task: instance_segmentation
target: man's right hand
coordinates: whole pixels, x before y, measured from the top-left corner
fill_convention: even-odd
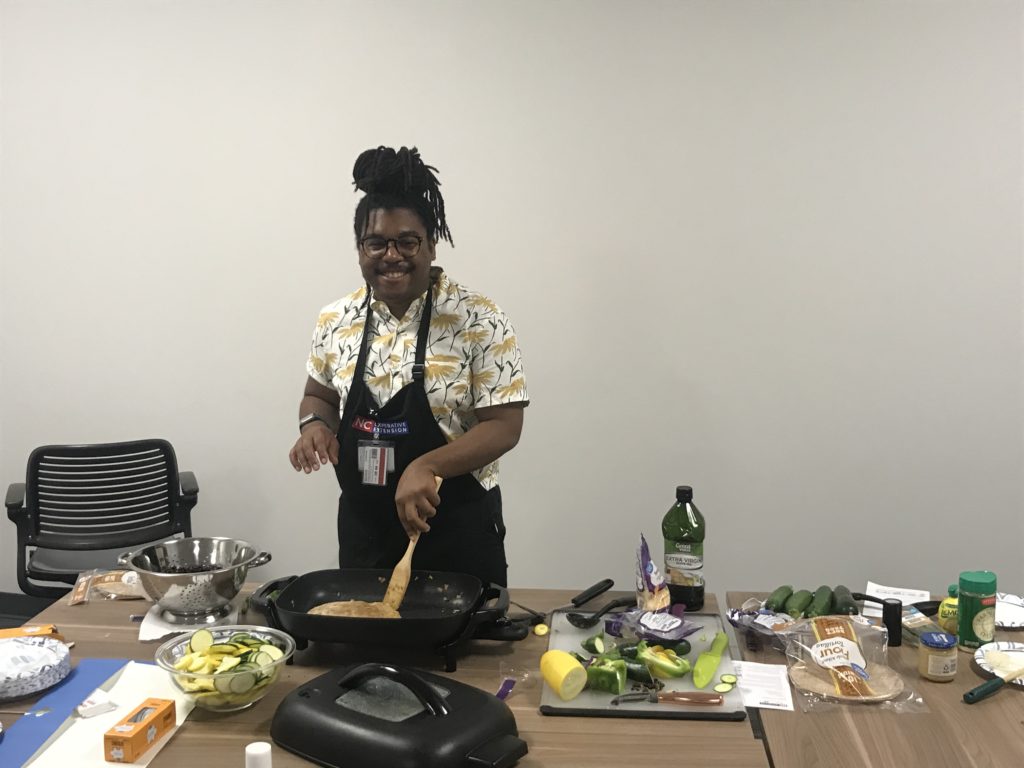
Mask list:
[[[339,462],[340,447],[337,437],[323,422],[314,422],[303,428],[299,438],[289,453],[290,462],[296,471],[302,470],[307,473],[318,470],[321,465],[331,464],[335,465]]]

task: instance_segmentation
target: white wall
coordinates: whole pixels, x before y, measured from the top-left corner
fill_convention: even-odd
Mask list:
[[[34,445],[166,436],[201,483],[196,533],[248,537],[275,554],[260,578],[332,566],[335,554],[333,476],[297,476],[288,465],[311,325],[320,306],[359,285],[352,235],[351,161],[368,146],[414,144],[439,169],[457,248],[438,257],[458,280],[492,295],[518,325],[532,398],[522,444],[502,463],[513,584],[580,588],[605,575],[629,585],[637,535],[644,530],[660,553],[659,523],[678,483],[691,483],[709,520],[708,577],[713,590],[876,580],[940,590],[963,568],[992,567],[1007,590],[1022,590],[1022,43],[1020,2],[596,2],[298,2],[1,0],[0,5],[0,478],[16,482]],[[0,524],[0,588],[15,589],[13,525]]]

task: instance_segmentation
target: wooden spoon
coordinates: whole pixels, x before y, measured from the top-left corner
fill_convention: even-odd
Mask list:
[[[395,567],[382,602],[397,611],[403,601],[411,576],[411,567],[414,550],[420,535],[418,531],[412,534],[406,551],[404,555]],[[443,479],[435,476],[435,489],[439,491]]]

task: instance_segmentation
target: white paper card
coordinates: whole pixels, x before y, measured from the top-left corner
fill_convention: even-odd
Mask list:
[[[908,588],[884,586],[868,581],[864,593],[881,599],[888,598],[896,598],[901,600],[904,605],[930,600],[931,596],[929,591]],[[882,605],[864,601],[862,615],[869,617],[882,617]]]
[[[145,615],[139,629],[139,641],[144,642],[160,640],[171,635],[189,633],[201,628],[209,628],[214,626],[236,624],[238,617],[238,605],[233,605],[230,612],[225,616],[211,624],[205,623],[190,625],[171,623],[162,617],[162,609],[155,603]]]
[[[786,664],[769,664],[741,661],[733,661],[745,707],[794,711]]]
[[[107,768],[116,764],[105,761],[103,750],[103,735],[147,698],[174,699],[176,709],[176,726],[132,765],[145,766],[152,760],[185,720],[193,707],[190,697],[176,687],[168,672],[155,665],[129,662],[108,692],[110,700],[118,704],[118,709],[87,719],[70,717],[58,732],[27,765],[36,768]]]

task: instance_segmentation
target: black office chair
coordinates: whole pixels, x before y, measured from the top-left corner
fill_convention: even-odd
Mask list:
[[[26,482],[10,484],[5,501],[9,517],[17,526],[17,572],[19,586],[25,594],[55,599],[67,593],[69,587],[41,586],[31,580],[74,584],[80,572],[91,569],[116,567],[118,554],[178,535],[191,536],[191,511],[197,502],[198,486],[193,472],[178,472],[174,450],[166,440],[154,439],[128,442],[70,446],[58,445],[36,448],[29,457]]]

